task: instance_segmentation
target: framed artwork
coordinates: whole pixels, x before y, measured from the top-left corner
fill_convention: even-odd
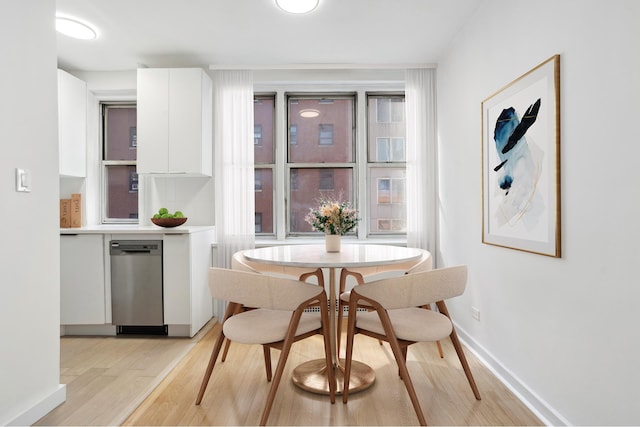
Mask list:
[[[555,257],[561,257],[560,207],[560,56],[555,55],[482,101],[482,180],[483,218],[482,239],[483,243]]]

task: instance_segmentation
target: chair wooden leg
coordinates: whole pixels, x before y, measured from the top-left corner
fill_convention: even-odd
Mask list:
[[[408,346],[402,346],[401,349],[402,355],[405,362],[405,365],[407,360]],[[400,369],[398,369],[398,374],[402,379],[402,374]]]
[[[231,342],[228,338],[226,338],[223,353],[221,358],[221,362],[225,362],[227,355]],[[245,311],[245,307],[239,304],[236,304],[232,315],[235,315]]]
[[[225,339],[224,333],[221,329],[221,332],[214,345],[207,368],[204,375],[198,395],[195,404],[198,405],[201,403],[202,399],[210,378],[211,374],[216,362],[218,356],[222,347],[223,342]],[[223,322],[222,323],[234,313],[235,306],[233,304],[229,304],[225,313]]]
[[[228,338],[225,338],[225,341],[223,353],[221,358],[221,362],[225,362],[227,355],[231,342]]]
[[[469,383],[476,399],[481,400],[480,394],[472,374],[463,350],[456,333],[455,328],[453,328],[450,337],[462,366]],[[446,316],[450,318],[449,313],[445,304],[443,300],[437,303],[439,311]]]
[[[333,332],[330,327],[328,309],[328,305],[326,301],[320,301],[321,316],[322,324],[322,331],[325,354],[325,360],[329,390],[330,402],[335,405],[335,398],[337,386],[337,383],[335,374],[336,370],[333,365],[333,360],[331,350],[330,336]]]
[[[267,380],[269,383],[272,379],[272,373],[271,354],[271,350],[269,346],[265,345],[263,345],[263,351],[264,355],[265,365]]]
[[[390,320],[386,312],[382,312],[378,311],[379,317],[385,331],[385,335],[388,337],[388,341],[396,359],[399,369],[401,378],[402,378],[419,421],[421,425],[426,426],[426,421],[419,403],[416,392],[411,380],[406,364],[406,348],[401,348],[393,331]]]
[[[353,345],[354,341],[356,317],[357,315],[355,305],[349,303],[349,309],[346,339],[347,337],[345,356],[344,374],[343,383],[343,403],[347,404],[352,361]]]
[[[444,358],[443,350],[441,345],[440,341],[436,341],[436,344],[440,358]]]
[[[338,296],[338,301],[337,324],[336,328],[337,332],[336,339],[336,345],[337,353],[339,356],[340,352],[342,331],[342,329],[344,310],[344,303]]]
[[[260,423],[261,426],[265,426],[274,400],[284,369],[291,347],[294,341],[296,331],[302,314],[302,310],[296,310],[294,313],[285,337],[276,369],[263,411]]]

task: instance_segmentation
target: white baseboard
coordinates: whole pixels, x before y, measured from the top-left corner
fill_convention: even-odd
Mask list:
[[[5,424],[11,426],[27,426],[32,425],[51,411],[61,404],[65,402],[66,398],[66,384],[59,384],[56,390],[42,399],[33,406],[17,416],[12,420]]]
[[[526,406],[547,426],[567,426],[572,425],[568,421],[545,401],[541,398],[516,376],[511,372],[497,359],[456,324],[455,327],[460,340],[503,384]]]

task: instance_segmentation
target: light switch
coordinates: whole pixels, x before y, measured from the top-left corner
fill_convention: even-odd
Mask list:
[[[31,177],[30,170],[24,169],[16,168],[16,192],[30,192],[31,188]]]

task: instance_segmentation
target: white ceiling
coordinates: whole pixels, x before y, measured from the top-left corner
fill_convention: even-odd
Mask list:
[[[275,5],[275,0],[57,0],[57,13],[81,19],[94,25],[99,33],[99,39],[91,41],[75,40],[61,34],[57,35],[59,67],[68,70],[102,71],[113,70],[132,70],[141,65],[152,67],[208,67],[212,65],[223,68],[237,66],[274,68],[303,64],[331,66],[339,65],[396,66],[407,64],[434,64],[482,0],[322,0],[316,10],[308,14],[294,15],[280,11]]]

